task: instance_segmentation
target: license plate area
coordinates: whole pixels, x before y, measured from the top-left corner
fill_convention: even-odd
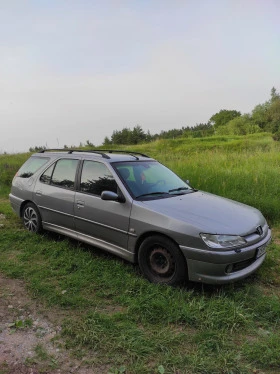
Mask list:
[[[262,256],[264,253],[265,255],[266,249],[266,245],[263,245],[257,248],[257,255],[256,257],[258,258]]]

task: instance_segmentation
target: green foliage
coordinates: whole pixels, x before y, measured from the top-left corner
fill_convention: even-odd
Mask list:
[[[106,146],[113,144],[112,143],[108,137],[107,136],[104,138],[103,145]]]
[[[280,141],[280,131],[279,130],[275,133],[274,133],[272,137],[273,137],[273,140],[278,141]]]
[[[278,101],[280,99],[280,95],[277,91],[275,87],[272,87],[271,92],[271,97],[270,101],[273,103],[274,101]]]
[[[215,129],[221,126],[223,126],[227,124],[230,121],[237,117],[241,116],[241,112],[234,110],[227,110],[223,109],[225,110],[220,110],[219,112],[215,114],[210,118],[210,122],[214,125]]]
[[[276,369],[278,373],[280,369],[280,359],[279,355],[280,349],[280,335],[272,331],[258,329],[258,335],[249,341],[243,344],[242,350],[245,357],[257,366],[263,368],[267,368]]]
[[[245,135],[257,133],[261,131],[260,127],[253,122],[250,115],[246,114],[239,116],[229,121],[226,125],[218,127],[216,131],[216,135]]]
[[[264,104],[260,104],[255,107],[252,112],[252,121],[265,131],[276,133],[280,130],[280,96],[277,92],[274,86],[271,91],[271,96],[270,100],[265,102]]]
[[[43,151],[41,150],[45,150],[48,148],[45,146],[34,146],[36,147],[31,147],[29,148],[29,152],[33,153]]]
[[[279,97],[275,97],[271,102],[270,106],[268,110],[268,114],[270,119],[269,125],[266,126],[266,130],[269,131],[269,130],[274,133],[280,130],[280,99]]]
[[[138,125],[132,129],[126,128],[120,131],[116,130],[112,132],[111,140],[106,136],[103,142],[103,146],[114,145],[133,145],[150,142],[161,139],[172,139],[184,137],[197,137],[210,136],[214,134],[214,130],[213,126],[209,123],[205,124],[202,123],[192,127],[183,127],[180,129],[163,130],[158,134],[151,135],[149,131],[145,133],[142,128]]]
[[[115,130],[112,135],[110,143],[113,144],[136,144],[145,142],[147,138],[147,136],[141,127],[141,126],[137,125],[131,130],[128,128],[124,128],[123,130],[119,131]],[[108,137],[106,141],[108,145]],[[105,143],[105,139],[103,143],[104,145]]]
[[[9,326],[12,330],[15,329],[20,329],[29,328],[31,327],[33,323],[31,319],[23,320],[19,319],[21,320],[16,320],[13,322],[9,324]]]
[[[14,176],[23,163],[26,161],[30,154],[24,153],[26,154],[12,154],[10,155],[6,154],[0,155],[0,195],[8,194],[8,193],[10,189],[11,183]]]
[[[252,116],[251,116],[253,123],[260,127],[261,129],[265,129],[266,125],[267,124],[269,120],[268,111],[270,104],[268,101],[263,104],[260,104],[256,105],[252,112]]]

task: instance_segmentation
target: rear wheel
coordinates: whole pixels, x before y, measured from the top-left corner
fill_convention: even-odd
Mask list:
[[[33,204],[32,203],[28,203],[24,206],[23,210],[23,214],[22,217],[24,226],[27,230],[35,233],[39,233],[42,229],[42,222],[40,214],[37,207]]]
[[[150,282],[172,285],[180,283],[187,278],[187,268],[186,261],[182,253],[176,244],[166,237],[158,235],[154,235],[145,239],[140,246],[138,254],[138,260],[141,271]]]

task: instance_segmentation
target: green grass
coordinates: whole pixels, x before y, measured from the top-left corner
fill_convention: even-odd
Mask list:
[[[278,143],[273,142],[268,133],[255,136],[241,137],[221,137],[160,141],[130,148],[151,155],[173,169],[196,187],[247,203],[261,209],[272,225],[275,241],[269,248],[266,260],[262,267],[256,274],[241,282],[221,287],[192,284],[179,288],[149,284],[139,273],[138,267],[127,263],[98,249],[89,247],[53,234],[34,235],[24,231],[19,220],[12,212],[7,199],[9,184],[13,175],[27,155],[0,156],[0,172],[5,178],[0,195],[0,213],[7,215],[0,228],[0,271],[11,277],[24,279],[30,294],[41,301],[48,307],[60,311],[65,317],[62,324],[62,335],[66,345],[79,358],[85,357],[88,364],[93,367],[106,367],[110,373],[136,373],[241,374],[262,373],[266,374],[280,372],[280,299],[280,256],[279,252],[280,234],[279,226],[280,210],[278,179],[280,160]],[[44,355],[38,347],[38,357]]]
[[[1,192],[8,187],[9,187],[12,179],[18,170],[21,165],[27,160],[30,155],[30,153],[25,153],[23,154],[4,154],[0,155],[0,192]]]
[[[73,350],[77,357],[87,356],[87,363],[93,367],[110,367],[112,372],[119,373],[124,367],[127,373],[156,373],[163,369],[165,373],[252,373],[255,368],[263,373],[277,372],[279,365],[280,336],[279,329],[280,320],[279,281],[279,247],[275,244],[271,246],[265,266],[255,275],[242,282],[222,287],[215,287],[191,284],[180,288],[175,288],[151,284],[141,277],[138,268],[104,252],[52,234],[34,235],[24,230],[17,218],[10,212],[0,230],[0,271],[11,277],[24,279],[31,295],[45,303],[48,307],[59,309],[65,316],[62,326],[62,335],[66,343],[66,347]],[[0,212],[6,212],[10,209],[7,200],[0,201]],[[267,266],[272,260],[274,269],[267,282]]]

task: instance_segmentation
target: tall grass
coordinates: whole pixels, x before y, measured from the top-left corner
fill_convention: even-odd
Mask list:
[[[22,154],[4,154],[0,155],[0,195],[7,195],[9,192],[11,183],[14,176],[22,164],[27,160],[30,155],[29,153],[26,153]]]
[[[280,372],[280,332],[280,302],[279,298],[280,272],[279,246],[277,240],[269,248],[265,262],[259,271],[248,279],[232,285],[217,287],[190,284],[180,289],[151,284],[139,275],[138,268],[99,250],[64,239],[54,234],[34,235],[23,230],[18,219],[12,212],[7,199],[7,194],[13,175],[29,155],[0,155],[0,180],[1,186],[0,211],[6,218],[1,220],[0,235],[0,271],[11,277],[24,279],[32,296],[65,316],[62,326],[62,333],[67,348],[71,348],[77,357],[85,357],[93,372],[110,367],[110,373],[135,373],[148,374],[152,373],[225,374],[275,373]],[[197,188],[232,198],[257,207],[273,222],[275,238],[280,237],[276,224],[280,217],[278,174],[280,165],[279,146],[267,133],[256,136],[240,137],[219,137],[162,141],[125,148],[149,154],[171,168]]]

